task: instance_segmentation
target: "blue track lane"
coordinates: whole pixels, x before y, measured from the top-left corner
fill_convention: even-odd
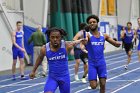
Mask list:
[[[125,53],[125,51],[117,51],[105,54],[105,60],[106,58],[108,77],[106,87],[106,93],[132,93],[133,90],[133,93],[140,93],[140,62],[138,62],[138,59],[136,50],[135,50],[132,55],[132,59],[127,71],[124,69],[124,65],[127,61],[127,57]],[[45,78],[42,77],[36,78],[32,80],[31,79],[27,80],[20,80],[19,75],[20,74],[16,74],[17,78],[15,81],[11,80],[11,75],[1,75],[0,78],[0,93],[43,93],[44,85],[47,77]],[[84,84],[80,81],[75,82],[74,79],[74,61],[70,61],[72,62],[69,62],[69,68],[71,79],[71,93],[99,93],[99,89],[91,90],[87,89],[87,88],[89,85],[89,83]],[[82,78],[83,72],[83,63],[81,62],[79,70],[79,77]],[[31,72],[30,71],[26,71],[26,75],[29,76],[27,75]],[[57,88],[56,93],[59,93],[59,89],[58,90]]]

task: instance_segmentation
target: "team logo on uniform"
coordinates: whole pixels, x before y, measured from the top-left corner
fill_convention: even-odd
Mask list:
[[[66,57],[64,53],[63,55],[50,57],[49,60],[56,60],[65,59]]]
[[[24,35],[18,35],[15,37],[22,37]]]
[[[104,45],[104,42],[91,42],[92,45]]]

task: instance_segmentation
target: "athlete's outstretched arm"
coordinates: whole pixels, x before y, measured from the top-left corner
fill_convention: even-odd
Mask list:
[[[83,41],[85,40],[83,39],[78,39],[80,40],[70,41],[66,41],[66,48],[67,52],[70,52],[71,49],[78,44]]]
[[[40,51],[40,54],[37,59],[32,71],[29,76],[30,76],[31,80],[32,79],[35,77],[35,73],[38,67],[42,62],[43,59],[46,54],[46,50],[45,46],[43,46]]]
[[[112,44],[113,45],[117,47],[120,47],[121,43],[119,43],[119,42],[112,39],[108,34],[104,34],[105,40]]]
[[[80,35],[79,32],[74,36],[73,40],[75,40],[73,41],[77,40],[81,37],[81,33]]]

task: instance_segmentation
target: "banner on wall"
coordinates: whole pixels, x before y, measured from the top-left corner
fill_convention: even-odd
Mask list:
[[[100,22],[100,31],[103,33],[107,33],[109,36],[110,27],[109,26],[109,22]]]
[[[32,33],[36,31],[36,28],[35,28],[28,26],[24,25],[23,27],[24,35],[24,45],[27,53],[30,57],[30,61],[32,65],[33,63],[33,44],[32,42],[29,46],[28,41],[28,40],[32,34]],[[45,33],[47,30],[47,28],[42,28],[42,32]],[[47,37],[46,38],[48,41]]]
[[[122,25],[118,25],[118,30],[117,28],[118,36],[118,40],[121,41],[121,37],[120,39],[121,35],[121,30],[123,26]]]

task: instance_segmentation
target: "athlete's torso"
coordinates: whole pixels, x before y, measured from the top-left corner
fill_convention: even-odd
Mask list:
[[[23,41],[22,43],[23,35],[23,31],[16,31],[15,34],[15,38],[16,42],[15,40],[16,44],[18,44],[21,48],[22,46]],[[12,46],[15,48],[16,48],[14,45]]]
[[[47,43],[46,46],[46,56],[48,61],[49,67],[49,75],[53,77],[59,77],[64,76],[69,74],[68,67],[68,61],[67,54],[65,46],[65,41],[62,40],[61,42],[61,46],[59,50],[58,48],[58,51],[55,52],[51,51],[50,47],[50,43]]]
[[[128,44],[128,43],[132,43],[132,41],[134,34],[132,29],[129,33],[127,29],[126,32],[126,33],[124,34],[126,34],[124,38],[124,42]]]
[[[104,46],[105,40],[104,36],[100,31],[100,35],[99,38],[97,38],[89,32],[88,33],[90,37],[90,38],[86,46],[86,47],[88,51],[88,61],[90,65],[90,61],[92,63],[97,62],[101,62],[99,61],[105,62],[104,55]]]

